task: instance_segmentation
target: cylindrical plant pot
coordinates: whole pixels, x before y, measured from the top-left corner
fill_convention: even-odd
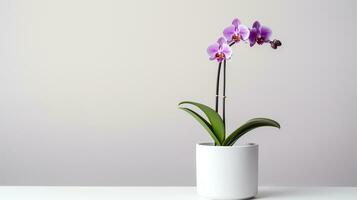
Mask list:
[[[197,191],[199,195],[214,199],[244,199],[253,197],[257,195],[258,187],[258,145],[250,143],[245,145],[231,146],[215,146],[211,143],[202,143],[196,145],[196,169]]]

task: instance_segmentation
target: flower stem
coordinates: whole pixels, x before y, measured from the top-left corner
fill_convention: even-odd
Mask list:
[[[219,62],[217,76],[216,89],[216,93],[215,110],[218,114],[218,107],[219,95],[218,97],[219,93],[219,88],[220,74],[222,62]]]
[[[225,92],[226,88],[226,60],[224,60],[223,71],[223,109],[222,114],[223,118],[224,128],[226,128],[225,117],[225,102],[226,96]]]

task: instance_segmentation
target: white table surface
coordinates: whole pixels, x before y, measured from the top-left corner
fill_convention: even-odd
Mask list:
[[[205,198],[200,197],[196,194],[195,187],[76,187],[66,186],[62,187],[54,186],[0,186],[0,200],[205,200]],[[298,199],[302,200],[306,199],[313,200],[323,200],[327,199],[332,200],[357,200],[357,187],[260,187],[259,192],[255,199],[269,199],[273,200],[278,199],[283,200]]]

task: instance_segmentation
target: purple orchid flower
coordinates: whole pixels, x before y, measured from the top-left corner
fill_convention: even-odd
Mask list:
[[[225,38],[221,37],[217,40],[217,42],[211,45],[207,48],[207,52],[210,60],[216,60],[219,62],[221,62],[230,58],[232,54],[232,51]]]
[[[223,33],[225,37],[228,41],[229,43],[233,41],[235,43],[240,41],[241,40],[247,40],[249,36],[249,28],[244,25],[242,25],[239,19],[235,18],[232,22],[232,25],[224,29]]]
[[[250,42],[250,46],[254,46],[256,42],[257,43],[260,45],[264,44],[262,43],[266,43],[270,42],[270,39],[269,39],[272,33],[272,31],[267,27],[259,25],[261,24],[257,21],[256,20],[253,24],[252,28],[250,30],[249,40]]]

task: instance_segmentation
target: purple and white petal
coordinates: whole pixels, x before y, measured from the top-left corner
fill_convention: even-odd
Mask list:
[[[262,25],[260,32],[261,37],[265,39],[264,40],[265,42],[269,41],[269,39],[272,33],[271,29],[267,27],[263,26]]]
[[[212,59],[210,60],[215,59],[216,52],[217,53],[218,53],[220,45],[217,43],[211,45],[207,48],[207,52],[209,56],[209,58]]]
[[[225,55],[225,58],[228,59],[232,56],[232,51],[229,45],[227,44],[223,44],[222,47],[222,53],[226,54]]]
[[[238,27],[240,38],[241,36],[242,40],[247,40],[249,36],[250,32],[248,28],[249,27],[247,27],[244,25],[239,25]]]
[[[236,18],[232,21],[232,25],[236,27],[238,27],[241,23],[239,19],[237,18]]]
[[[221,47],[222,45],[227,43],[226,39],[224,37],[220,37],[217,41],[217,42]]]
[[[235,26],[232,25],[224,29],[223,33],[224,37],[228,40],[228,42],[232,41],[232,37],[235,33],[235,28],[236,30]]]

